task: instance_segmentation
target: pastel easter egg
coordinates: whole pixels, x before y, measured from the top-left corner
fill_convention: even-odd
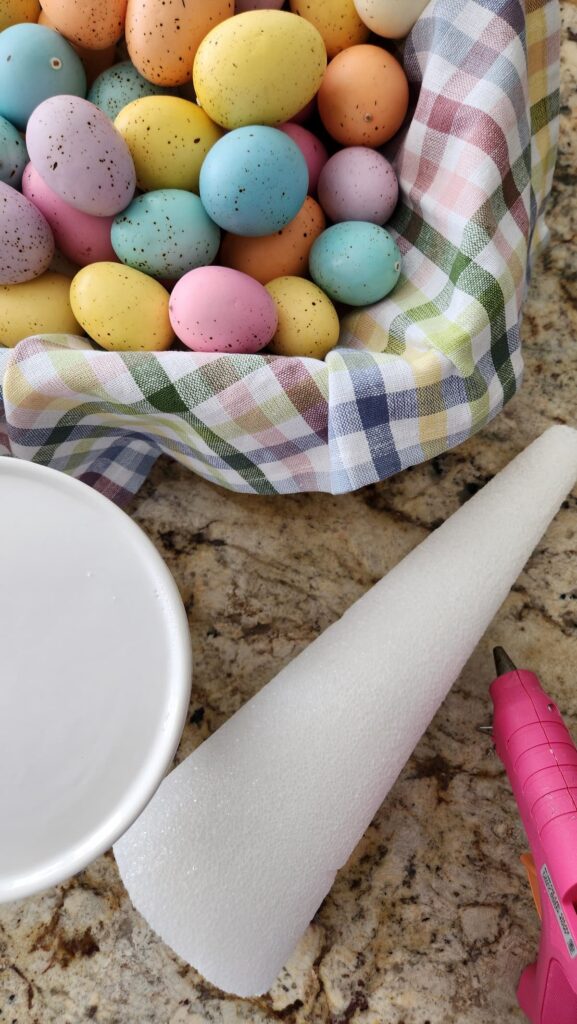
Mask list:
[[[68,39],[79,46],[93,50],[102,50],[116,43],[123,34],[127,0],[82,0],[82,4],[75,0],[42,0],[42,6],[46,15],[57,30]]]
[[[340,328],[339,318],[335,308],[328,296],[314,283],[300,277],[284,276],[270,281],[266,286],[266,290],[275,302],[278,318],[278,325],[270,345],[271,352],[279,355],[307,357],[321,359],[338,343]]]
[[[362,43],[342,51],[329,64],[317,97],[318,109],[322,122],[331,136],[343,145],[377,147],[389,140],[400,128],[407,113],[409,98],[408,82],[402,67],[394,57],[381,47]]]
[[[123,61],[102,72],[94,82],[88,93],[88,100],[100,109],[113,121],[124,107],[136,100],[148,96],[161,95],[166,94],[167,90],[148,81],[142,76],[130,61]]]
[[[86,74],[87,81],[87,85],[90,86],[99,74],[112,65],[116,59],[116,43],[101,50],[91,50],[72,43],[74,50],[80,58]],[[44,25],[57,31],[56,27],[48,17],[44,11],[41,11],[38,20],[38,24]]]
[[[254,353],[263,348],[271,339],[278,324],[275,304],[263,286],[252,278],[236,270],[217,266],[196,268],[183,276],[173,288],[170,299],[170,318],[174,331],[183,343],[195,351],[235,353]]]
[[[309,260],[310,273],[313,279],[332,299],[356,306],[366,305],[379,301],[395,287],[401,271],[401,258],[399,250],[392,236],[383,228],[368,222],[352,221],[336,224],[328,228],[317,238],[312,247]]]
[[[265,126],[251,126],[237,129],[227,134],[212,147],[202,166],[200,174],[200,196],[209,216],[224,229],[238,234],[250,236],[266,235],[281,229],[295,217],[302,205],[307,194],[308,172],[305,160],[298,146],[286,135],[277,129]]]
[[[324,229],[326,225],[324,214],[318,203],[312,197],[307,196],[300,210],[288,225],[268,236],[254,237],[241,236],[230,233],[224,237],[219,254],[219,263],[244,272],[264,284],[277,277],[306,275],[308,271],[308,261],[310,250],[314,241]]]
[[[304,18],[313,24],[319,31],[324,41],[329,59],[346,48],[357,44],[364,43],[369,37],[369,30],[359,16],[352,0],[290,0],[290,8],[292,12]]]
[[[174,340],[168,313],[169,294],[163,286],[152,278],[132,268],[117,263],[102,262],[92,264],[80,270],[73,280],[70,289],[70,298],[73,311],[79,322],[90,337],[105,349],[122,351],[159,351],[168,349]]]
[[[330,158],[321,171],[318,186],[319,201],[328,217],[335,222],[354,220],[367,221],[381,225],[391,217],[398,199],[398,183],[394,170],[386,158],[376,151],[366,147],[348,147],[337,152]]]
[[[131,59],[142,75],[152,82],[166,86],[176,86],[190,79],[194,58],[201,41],[212,28],[234,14],[234,0],[202,0],[186,3],[181,0],[129,0],[126,15],[126,42]]]
[[[309,102],[318,90],[326,67],[326,51],[321,35],[311,23],[289,12],[272,10],[253,11],[233,16],[210,31],[199,46],[193,66],[193,80],[199,103],[214,121],[229,129],[255,124],[274,125],[289,120]]]
[[[126,142],[103,112],[86,100],[74,96],[64,95],[46,100],[35,109],[29,120],[26,139],[31,162],[46,184],[63,200],[77,209],[95,216],[112,216],[126,207],[134,195],[136,180],[134,165]]]
[[[37,208],[26,197],[10,186],[0,181],[0,284],[16,284],[31,280],[43,274],[49,266],[54,252],[54,239],[47,221]]]
[[[198,191],[200,168],[207,154],[222,135],[222,131],[198,105],[182,98],[169,96],[148,96],[134,101],[124,108],[114,121],[115,126],[127,143],[134,161],[139,188],[145,191],[170,188]]]
[[[64,275],[50,270],[33,280],[20,284],[0,286],[0,344],[11,348],[20,341],[35,334],[82,334],[81,329],[72,311],[70,303],[70,279]]]
[[[10,185],[15,188],[20,188],[24,168],[28,160],[28,156],[25,143],[17,129],[4,117],[0,117],[0,181]]]
[[[306,161],[309,175],[309,193],[316,193],[319,176],[321,171],[328,159],[328,153],[324,145],[312,132],[300,125],[292,122],[288,122],[278,127],[295,142],[301,151]]]
[[[359,16],[371,31],[380,36],[391,39],[397,39],[404,38],[412,28],[430,0],[353,0]]]
[[[58,248],[67,258],[78,266],[84,266],[90,263],[100,261],[114,261],[116,257],[111,242],[112,217],[96,217],[74,208],[62,200],[43,180],[33,166],[29,164],[24,172],[22,188],[24,194],[44,216],[52,231]]]
[[[138,197],[115,219],[112,230],[112,243],[116,253],[123,263],[150,275],[171,280],[176,279],[192,269],[212,263],[217,254],[220,242],[220,230],[209,217],[197,195],[183,190],[166,189],[150,192]]]
[[[24,22],[36,22],[40,12],[40,5],[38,0],[0,0],[0,32],[12,25]]]
[[[13,26],[0,33],[0,114],[20,129],[24,129],[33,110],[45,100],[63,93],[84,97],[86,93],[86,75],[80,59],[71,45],[54,31],[42,25],[24,23]]]

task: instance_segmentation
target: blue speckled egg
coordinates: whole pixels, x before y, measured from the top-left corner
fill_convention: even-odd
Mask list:
[[[0,113],[19,129],[25,129],[29,117],[36,106],[48,98],[62,94],[85,97],[87,85],[85,72],[81,60],[71,45],[55,31],[45,26],[32,23],[23,23],[11,26],[0,33]]]
[[[95,80],[88,94],[88,100],[101,109],[113,121],[123,108],[133,101],[148,96],[170,94],[171,90],[151,83],[140,74],[131,61],[124,61],[113,66],[102,72]]]
[[[236,234],[247,236],[264,236],[281,229],[295,217],[304,202],[308,187],[308,171],[305,159],[297,145],[283,132],[269,126],[247,126],[233,130],[217,141],[206,156],[200,172],[200,196],[209,216],[223,228]]]
[[[0,181],[19,189],[21,185],[23,171],[28,161],[28,156],[25,143],[17,129],[4,117],[0,117]]]
[[[325,230],[314,242],[309,257],[309,267],[312,278],[332,299],[356,306],[365,305],[379,301],[395,287],[401,271],[401,255],[396,243],[387,230],[372,223],[360,221],[346,221],[334,225]]]
[[[180,189],[164,189],[147,193],[138,197],[121,213],[116,217],[112,227],[111,236],[112,245],[119,259],[125,264],[150,275],[171,280],[176,279],[193,269],[211,264],[216,256],[220,242],[220,232],[218,226],[210,219],[197,195]]]

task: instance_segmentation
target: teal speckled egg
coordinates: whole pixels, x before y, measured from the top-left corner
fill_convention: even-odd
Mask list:
[[[31,113],[40,103],[51,97],[62,94],[86,97],[86,75],[81,60],[71,45],[55,31],[45,26],[32,23],[23,23],[11,26],[0,33],[0,113],[19,129],[24,129]]]
[[[346,221],[334,225],[325,230],[314,242],[309,257],[309,267],[312,278],[332,299],[356,306],[366,305],[379,301],[395,288],[401,269],[401,255],[396,243],[387,230],[372,223],[360,221]]]
[[[133,101],[147,96],[171,94],[171,90],[154,84],[145,79],[137,70],[131,61],[124,61],[113,66],[102,72],[95,80],[90,90],[87,98],[104,112],[113,121],[123,108]]]
[[[24,141],[15,127],[4,117],[0,117],[0,181],[10,185],[16,189],[20,189],[24,169],[28,161],[28,155]]]
[[[111,241],[116,254],[123,263],[147,274],[169,280],[177,279],[192,269],[211,264],[215,258],[220,244],[220,231],[216,224],[210,219],[197,195],[180,189],[164,189],[149,192],[136,198],[125,210],[116,217],[111,230]]]

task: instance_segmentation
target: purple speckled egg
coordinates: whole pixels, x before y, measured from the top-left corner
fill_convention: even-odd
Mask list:
[[[398,183],[394,170],[386,158],[373,149],[362,147],[349,147],[336,152],[324,165],[318,181],[318,199],[325,213],[333,222],[356,221],[370,222],[379,225],[385,224],[394,211],[398,198]]]
[[[279,129],[291,138],[300,149],[306,161],[309,173],[309,194],[316,194],[318,180],[321,172],[328,159],[328,154],[324,145],[311,131],[299,124],[292,122],[286,122],[279,125]]]
[[[59,95],[43,101],[33,112],[27,124],[26,142],[31,162],[42,179],[58,196],[72,207],[95,216],[114,216],[128,205],[133,197],[136,185],[135,167],[127,144],[106,115],[92,103],[76,96]]]
[[[45,218],[27,198],[7,184],[0,182],[0,285],[19,284],[37,278],[47,270],[54,253],[54,239],[50,228]]]
[[[262,284],[243,272],[219,266],[208,266],[194,269],[183,276],[176,284],[170,297],[169,314],[173,330],[184,344],[195,351],[233,353],[256,353],[270,342],[276,330],[278,319],[276,305]]]

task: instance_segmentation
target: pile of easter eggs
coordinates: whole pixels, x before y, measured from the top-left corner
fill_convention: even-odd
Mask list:
[[[401,270],[401,253],[384,225],[393,213],[399,192],[394,170],[379,149],[403,127],[410,94],[404,71],[384,40],[404,36],[426,3],[419,0],[289,0],[238,0],[235,13],[233,0],[85,0],[6,0],[0,0],[0,345],[11,346],[31,334],[84,334],[104,349],[162,351],[178,341],[200,352],[249,353],[260,351],[323,358],[339,339],[339,309],[378,302],[394,288]]]

